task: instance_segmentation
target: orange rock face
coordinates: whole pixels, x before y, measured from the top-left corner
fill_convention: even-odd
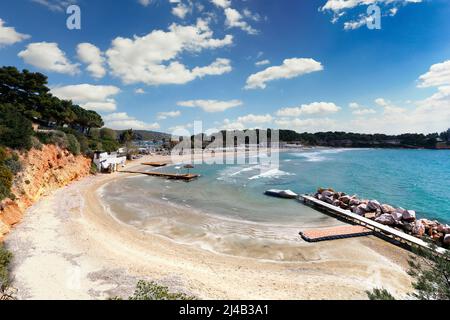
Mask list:
[[[15,177],[14,183],[12,191],[16,196],[15,200],[7,199],[1,202],[0,209],[0,241],[10,230],[12,226],[20,222],[24,211],[43,196],[74,181],[89,175],[90,174],[91,160],[83,156],[75,156],[66,150],[53,145],[44,145],[42,150],[33,149],[26,153],[20,154],[20,159],[24,169]]]

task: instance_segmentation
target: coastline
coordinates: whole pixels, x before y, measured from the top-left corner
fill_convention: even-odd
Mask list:
[[[12,266],[13,286],[19,290],[18,297],[22,299],[104,299],[115,296],[127,297],[133,290],[138,279],[153,280],[177,290],[206,299],[366,299],[365,290],[383,286],[400,298],[410,291],[410,278],[405,272],[408,252],[374,237],[348,239],[331,242],[311,244],[303,244],[298,248],[301,261],[279,263],[213,253],[191,246],[182,245],[155,235],[148,234],[114,220],[104,209],[95,191],[112,180],[125,178],[130,175],[117,173],[86,178],[59,190],[36,204],[28,210],[23,220],[7,238],[6,245],[15,255]],[[134,162],[128,165],[127,169],[140,166]],[[151,157],[151,161],[161,161],[165,158]]]

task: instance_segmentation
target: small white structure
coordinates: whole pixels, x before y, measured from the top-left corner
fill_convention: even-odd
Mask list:
[[[110,172],[115,172],[118,170],[119,166],[124,166],[126,163],[126,156],[119,156],[117,152],[110,153],[104,152],[96,152],[94,155],[93,161],[96,165],[99,171],[101,172],[105,171]]]

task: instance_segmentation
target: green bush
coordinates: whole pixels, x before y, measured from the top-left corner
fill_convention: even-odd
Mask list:
[[[77,155],[81,154],[80,153],[80,144],[75,136],[71,134],[69,134],[65,137],[67,137],[68,147],[67,145],[67,150],[69,150],[72,154]]]
[[[197,298],[190,296],[188,296],[182,293],[171,293],[167,287],[159,285],[154,282],[147,282],[142,280],[138,282],[133,296],[129,297],[129,300],[194,300]]]
[[[11,171],[13,175],[15,175],[21,171],[22,171],[22,164],[19,159],[18,155],[15,153],[13,153],[12,156],[4,161],[4,165]]]
[[[8,286],[9,284],[9,276],[8,267],[10,263],[12,258],[12,254],[7,250],[4,248],[2,244],[0,244],[0,292],[4,291]]]
[[[32,147],[31,138],[34,133],[31,121],[26,118],[18,111],[16,107],[10,104],[0,105],[0,145],[4,145],[13,149],[23,149],[28,150]]]
[[[385,289],[380,289],[376,288],[371,291],[366,291],[367,294],[369,299],[372,300],[397,300]]]
[[[13,175],[9,168],[7,167],[2,163],[0,163],[0,201],[11,196],[11,189],[13,181]]]
[[[39,132],[38,131],[37,136],[42,144],[51,144],[59,146],[60,148],[67,149],[69,144],[69,142],[65,133],[61,131],[53,130],[54,131],[43,132]]]
[[[33,136],[31,139],[32,148],[39,150],[42,150],[43,145],[42,144],[38,138],[39,137]]]

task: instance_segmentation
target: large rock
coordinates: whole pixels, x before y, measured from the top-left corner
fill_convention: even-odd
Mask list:
[[[396,222],[400,222],[401,221],[403,217],[403,213],[398,211],[395,211],[391,213],[391,215],[394,219]],[[388,212],[387,214],[389,214]]]
[[[437,231],[442,233],[445,234],[450,234],[450,226],[441,224],[440,223],[437,227]]]
[[[380,203],[376,200],[372,200],[368,202],[368,208],[372,211],[376,211],[381,208],[381,207]]]
[[[327,202],[325,203],[333,204],[334,200],[332,197],[330,197],[324,196],[322,200],[323,201]]]
[[[393,207],[389,205],[385,204],[383,204],[382,206],[381,204],[381,209],[383,213],[392,213],[396,211],[397,210]]]
[[[382,215],[376,218],[375,221],[384,225],[389,225],[387,226],[395,225],[396,223],[396,221],[392,215],[388,214],[382,214]]]
[[[341,201],[346,204],[349,204],[351,199],[351,197],[347,195],[343,195],[345,196],[342,196],[338,199]]]
[[[404,210],[402,214],[403,221],[404,220],[410,222],[415,221],[416,219],[416,212],[413,210]]]
[[[414,226],[412,230],[412,233],[417,236],[420,237],[422,237],[425,233],[425,226],[421,220],[417,220],[419,221],[416,221]]]
[[[359,199],[355,198],[351,198],[349,202],[349,205],[352,206],[357,206],[361,204],[361,201]]]
[[[355,212],[355,213],[359,215],[364,216],[366,212],[371,211],[367,208],[369,207],[365,204],[360,204],[360,205],[356,207]]]
[[[329,190],[324,190],[321,194],[323,195],[321,196],[328,197],[332,197],[334,196],[334,192],[333,192]]]
[[[443,239],[443,243],[446,245],[450,245],[450,234],[446,234]]]

